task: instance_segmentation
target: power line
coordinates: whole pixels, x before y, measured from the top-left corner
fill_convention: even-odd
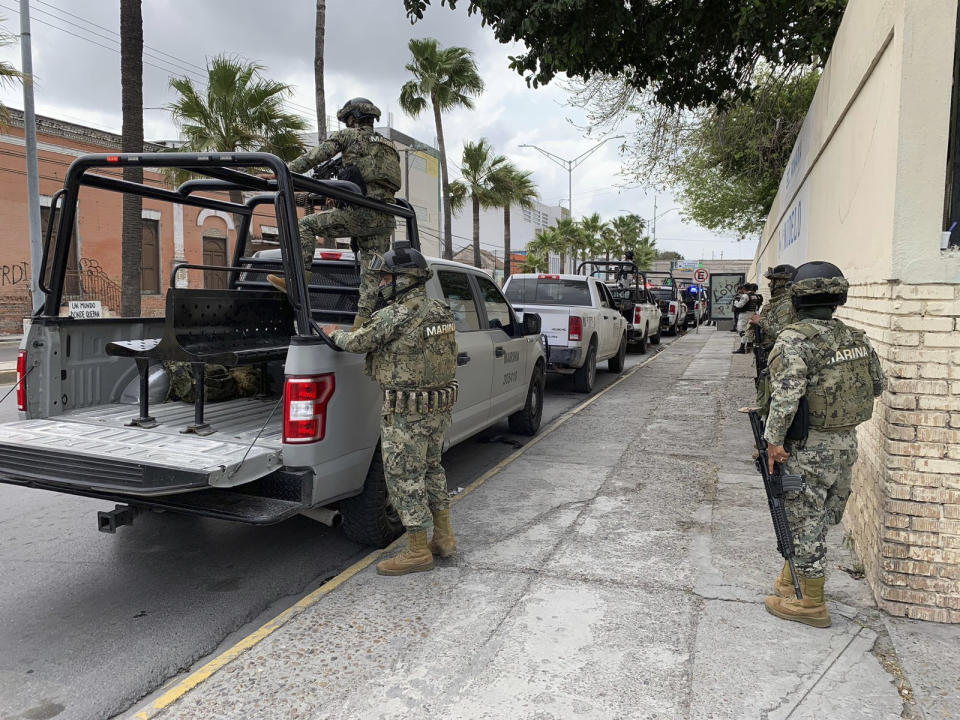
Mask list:
[[[189,70],[186,65],[198,68],[195,64],[184,61],[177,60],[176,63],[146,52],[142,53],[155,63],[144,58],[143,65],[159,70],[169,75],[184,75],[190,77],[205,89],[207,88],[206,78]],[[106,45],[85,35],[82,35],[43,19],[34,17],[34,21],[119,55],[119,48]],[[113,43],[118,41],[78,25],[73,22],[38,8],[37,11],[45,14],[79,31]],[[298,110],[311,118],[316,111],[289,100],[281,100],[282,104],[292,110]],[[19,16],[19,11],[7,5],[0,3],[0,7]],[[106,31],[118,36],[118,34],[94,23],[89,23]],[[166,52],[151,48],[153,52],[175,57]],[[48,3],[43,3],[51,7],[58,8]],[[201,68],[205,73],[207,68]],[[62,11],[67,14],[73,14]]]

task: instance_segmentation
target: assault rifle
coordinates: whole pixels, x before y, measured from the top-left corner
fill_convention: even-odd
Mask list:
[[[763,347],[764,336],[759,324],[753,325],[754,331],[754,339],[753,348],[756,370],[755,385],[759,385],[761,378],[768,373],[768,350]]]
[[[768,462],[767,443],[763,436],[764,428],[762,419],[756,409],[750,409],[748,413],[758,454],[755,462],[763,480],[777,542],[778,551],[788,563],[797,599],[803,598],[794,561],[795,551],[792,534],[786,514],[783,500],[786,492],[802,492],[807,488],[802,476],[784,474],[780,465],[775,463],[773,474],[769,473]]]

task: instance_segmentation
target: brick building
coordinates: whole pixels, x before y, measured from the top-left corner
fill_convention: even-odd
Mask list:
[[[960,66],[957,0],[923,3],[906,0],[851,0],[815,97],[798,138],[755,256],[753,278],[775,263],[828,260],[842,268],[852,284],[848,301],[838,316],[867,332],[889,377],[889,388],[876,403],[873,419],[859,428],[860,455],[854,471],[853,493],[844,520],[879,606],[892,614],[942,622],[960,623],[960,248],[956,247],[960,215]]]

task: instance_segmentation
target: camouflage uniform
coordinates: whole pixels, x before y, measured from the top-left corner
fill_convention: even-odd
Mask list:
[[[769,303],[765,306],[760,314],[759,327],[762,333],[764,347],[772,347],[778,335],[788,325],[797,322],[797,316],[786,288],[779,288],[772,291]],[[757,325],[749,324],[745,336],[748,343],[755,343]]]
[[[216,402],[255,395],[260,390],[261,372],[257,367],[243,366],[232,368],[216,364],[206,364],[205,368],[204,385],[206,402]],[[195,399],[195,388],[191,363],[180,361],[167,361],[162,364],[170,379],[170,384],[166,401],[180,400],[193,403]]]
[[[378,311],[360,328],[351,332],[342,330],[332,333],[331,338],[338,346],[350,352],[367,353],[366,372],[381,385],[387,399],[399,392],[448,389],[454,381],[456,366],[455,320],[451,311],[440,302],[427,297],[421,285],[403,295],[403,299]],[[443,435],[451,423],[452,409],[433,411],[421,405],[412,410],[405,402],[402,411],[386,403],[381,422],[381,445],[386,481],[391,502],[408,531],[423,531],[432,512],[448,509],[450,504],[445,474],[440,461],[443,447]]]
[[[792,453],[783,466],[786,473],[803,475],[808,486],[805,492],[787,497],[785,505],[795,542],[797,570],[806,578],[824,577],[825,538],[828,526],[839,523],[850,492],[852,467],[857,457],[856,425],[871,418],[874,398],[882,392],[885,382],[879,361],[864,333],[834,319],[804,319],[783,329],[775,343],[769,362],[772,395],[765,428],[765,439],[772,445],[783,446],[786,434],[802,397],[806,396],[809,404],[810,434],[802,447],[787,448]]]
[[[374,311],[378,280],[378,275],[368,269],[372,253],[383,253],[389,248],[391,235],[395,228],[394,216],[365,208],[348,206],[305,216],[299,221],[299,231],[305,269],[310,271],[316,247],[316,239],[319,235],[329,242],[338,237],[352,237],[359,249],[359,262],[361,269],[360,296],[357,312],[363,317],[369,317]],[[302,174],[341,153],[344,167],[352,165],[358,168],[366,184],[367,197],[389,203],[400,188],[400,167],[399,154],[390,142],[367,125],[335,131],[321,144],[289,163],[290,171]]]

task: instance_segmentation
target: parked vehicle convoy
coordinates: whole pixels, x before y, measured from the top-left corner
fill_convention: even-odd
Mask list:
[[[648,271],[647,275],[648,289],[653,297],[657,302],[661,311],[661,331],[673,337],[686,328],[687,307],[683,300],[676,280],[671,273]]]
[[[604,282],[614,299],[615,306],[627,321],[627,338],[628,346],[635,346],[641,353],[645,353],[648,341],[654,344],[659,344],[661,311],[657,302],[646,288],[647,283],[645,274],[631,261],[606,261],[592,260],[580,264],[578,274],[587,270],[591,276],[599,278]]]
[[[573,274],[516,274],[509,277],[504,287],[504,292],[518,313],[535,313],[541,316],[543,333],[547,340],[547,369],[551,372],[573,375],[574,387],[578,392],[590,393],[594,386],[597,363],[607,360],[610,372],[622,372],[625,360],[627,340],[627,323],[615,306],[615,301],[605,284],[596,278]]]
[[[317,250],[308,286],[298,240],[295,190],[385,212],[405,219],[408,239],[419,247],[415,212],[404,200],[390,206],[364,197],[353,184],[292,174],[278,157],[263,153],[146,153],[134,155],[89,155],[75,160],[52,204],[60,209],[55,244],[48,235],[44,263],[50,270],[45,304],[33,318],[18,358],[20,420],[0,426],[0,482],[115,501],[117,509],[99,515],[100,529],[111,532],[145,509],[173,511],[257,524],[274,523],[298,513],[330,521],[339,510],[347,536],[357,541],[384,546],[403,530],[388,502],[379,447],[379,422],[383,399],[378,386],[363,373],[364,357],[338,350],[320,328],[323,323],[352,324],[358,299],[358,270],[351,252]],[[230,266],[178,265],[173,269],[164,317],[81,319],[60,316],[71,234],[81,188],[92,187],[240,215],[236,246]],[[459,394],[445,448],[505,418],[515,432],[533,435],[541,425],[546,360],[536,313],[528,310],[521,321],[490,277],[478,269],[431,258],[427,295],[449,302],[456,318]],[[254,366],[260,370],[260,392],[255,396],[205,403],[205,365]],[[122,180],[101,170],[129,166],[187,169],[200,177],[172,190]],[[281,248],[245,256],[253,212],[262,205],[275,206]],[[159,363],[174,360],[191,363],[196,383],[196,402],[165,401],[167,377]],[[226,275],[226,289],[181,287],[174,279],[191,271]],[[267,272],[286,275],[288,295],[273,290],[263,278]],[[243,204],[222,200],[230,190],[254,192]],[[276,175],[268,181],[239,170],[266,168]],[[432,400],[425,394],[422,405],[428,413]]]

